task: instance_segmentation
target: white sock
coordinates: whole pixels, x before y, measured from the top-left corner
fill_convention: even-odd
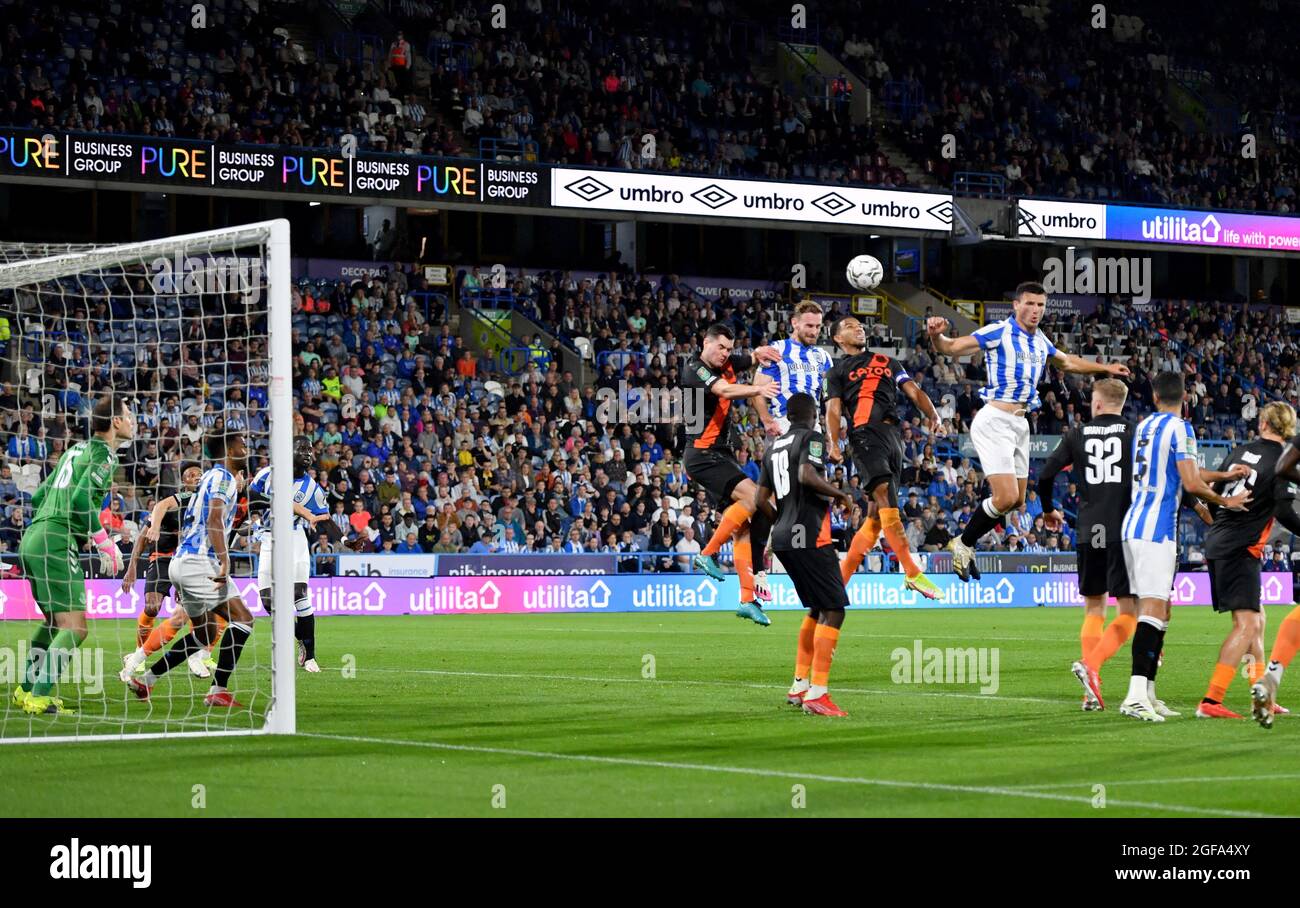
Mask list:
[[[789,693],[794,694],[804,693],[809,690],[810,686],[808,679],[804,678],[795,677],[791,687]]]
[[[226,687],[218,685],[214,683],[211,687],[209,693],[214,694],[226,691]]]
[[[157,678],[152,671],[147,671],[141,676],[140,681],[145,685],[151,687],[157,682]]]
[[[1155,704],[1157,700],[1154,682],[1153,680],[1148,680],[1147,685],[1147,695],[1150,703]]]
[[[1285,668],[1279,661],[1272,661],[1268,663],[1267,674],[1273,679],[1275,686],[1280,685]]]
[[[1146,701],[1148,694],[1148,678],[1138,675],[1131,676],[1129,689],[1126,700],[1131,701]]]
[[[826,686],[818,685],[810,685],[805,696],[805,700],[815,700],[823,696],[828,692],[828,688]]]
[[[132,655],[133,661],[141,662],[147,658],[147,655],[142,647],[137,647]]]

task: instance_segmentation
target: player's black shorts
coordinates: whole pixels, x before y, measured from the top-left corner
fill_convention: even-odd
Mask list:
[[[150,561],[146,571],[146,583],[145,590],[146,594],[155,593],[165,597],[169,594],[172,585],[169,575],[169,568],[171,556],[161,556]]]
[[[827,545],[816,548],[797,550],[773,550],[775,554],[786,571],[794,585],[802,606],[816,611],[842,609],[849,605],[849,599],[841,577],[839,559],[833,546]]]
[[[1262,565],[1259,557],[1253,556],[1247,551],[1242,551],[1239,555],[1229,558],[1207,558],[1211,585],[1213,609],[1217,612],[1229,612],[1237,610],[1261,611],[1261,579]]]
[[[1078,579],[1080,594],[1084,596],[1093,596],[1105,594],[1115,597],[1132,596],[1123,548],[1119,541],[1121,533],[1117,532],[1107,537],[1113,540],[1113,544],[1103,547],[1095,547],[1089,544],[1092,537],[1092,529],[1085,526],[1079,528],[1076,550]]]
[[[713,507],[721,509],[727,507],[732,501],[732,493],[738,484],[748,478],[733,456],[719,450],[687,447],[682,459],[688,478],[705,490]]]
[[[852,430],[849,435],[851,457],[865,491],[870,492],[882,482],[893,482],[896,488],[902,474],[904,454],[900,435],[896,427],[886,425],[880,428],[862,427]]]

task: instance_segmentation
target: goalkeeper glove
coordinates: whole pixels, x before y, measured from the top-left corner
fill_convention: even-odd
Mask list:
[[[101,529],[92,535],[91,540],[99,551],[101,571],[109,576],[114,577],[120,573],[124,566],[124,560],[121,552],[116,544],[105,530]]]

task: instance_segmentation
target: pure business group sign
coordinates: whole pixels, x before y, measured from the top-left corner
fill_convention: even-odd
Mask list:
[[[686,176],[646,170],[597,171],[557,167],[551,171],[551,202],[554,207],[592,209],[713,218],[777,220],[926,231],[948,233],[952,225],[953,205],[951,194],[886,190],[846,186]]]

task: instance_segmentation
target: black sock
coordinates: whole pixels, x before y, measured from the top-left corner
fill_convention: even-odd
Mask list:
[[[218,659],[218,663],[214,676],[214,686],[224,688],[228,687],[229,678],[236,665],[245,643],[251,635],[251,628],[242,625],[232,621],[227,627],[222,639]]]
[[[148,671],[158,678],[184,662],[201,647],[195,639],[195,635],[192,631],[179,639]]]
[[[760,509],[750,519],[750,535],[753,569],[756,574],[766,569],[765,551],[769,540],[772,523],[770,518]]]
[[[1164,633],[1148,622],[1139,620],[1136,627],[1132,641],[1132,674],[1142,676],[1151,680],[1155,679]]]
[[[988,500],[984,500],[974,511],[966,527],[961,535],[962,542],[973,548],[984,535],[994,529],[1002,518],[989,516],[985,508]]]
[[[311,660],[315,658],[314,613],[296,617],[295,630],[295,638],[301,642],[303,646],[305,660]]]

